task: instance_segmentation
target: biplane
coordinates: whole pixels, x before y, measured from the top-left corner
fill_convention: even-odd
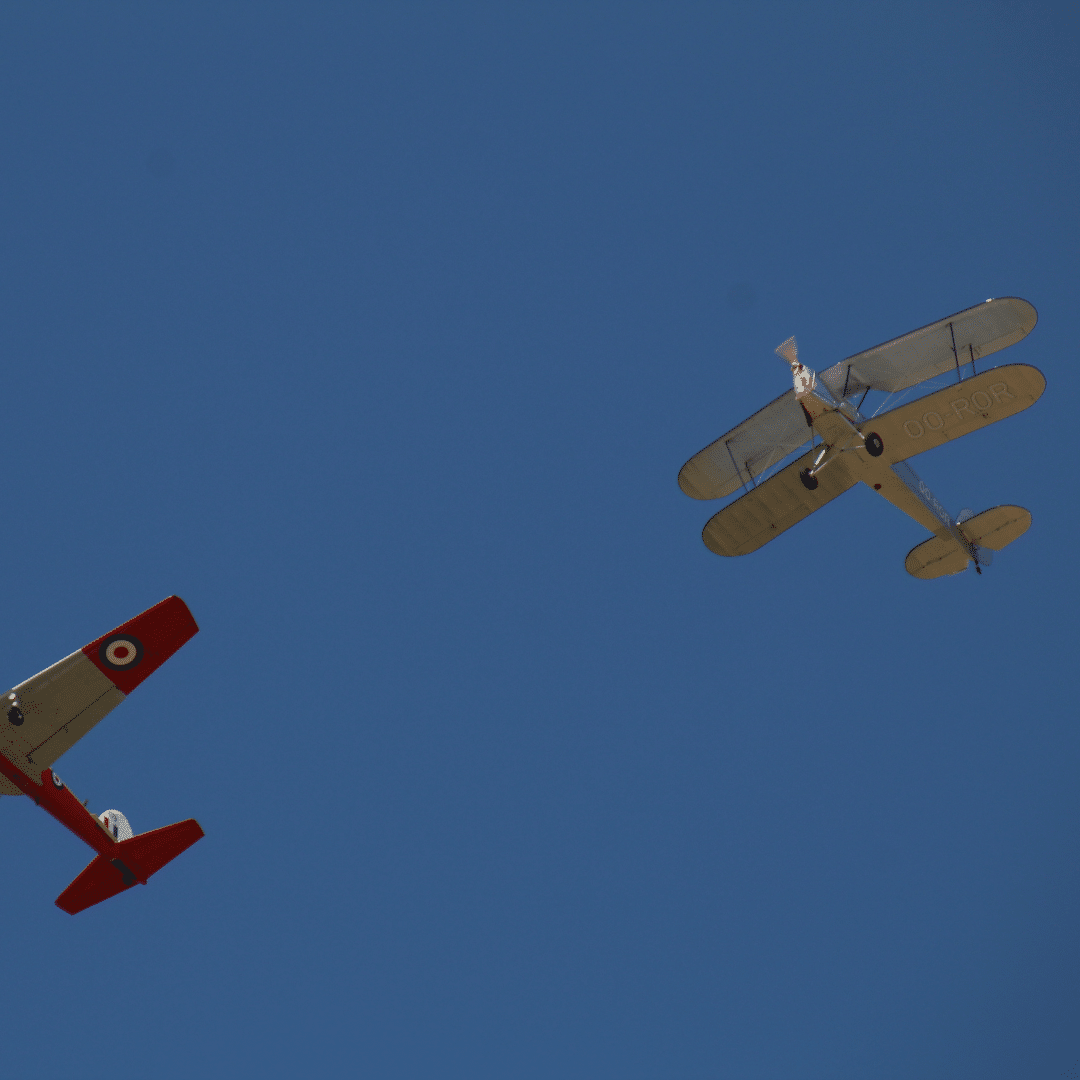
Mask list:
[[[724,498],[742,488],[743,494],[710,518],[702,533],[705,545],[718,555],[735,556],[753,552],[861,481],[934,534],[909,552],[904,566],[915,578],[931,579],[989,565],[994,555],[1029,529],[1032,514],[1020,506],[997,506],[976,515],[964,509],[954,519],[908,464],[910,458],[1029,408],[1043,393],[1046,379],[1036,367],[1018,363],[976,372],[977,362],[1023,339],[1037,324],[1036,308],[1019,297],[995,298],[850,357],[818,373],[799,361],[794,336],[775,350],[790,366],[794,387],[691,458],[678,473],[682,492],[701,500]],[[949,383],[911,402],[888,407],[912,388],[944,379]],[[888,395],[870,417],[860,411],[872,390]],[[781,463],[809,442],[809,449],[787,465]]]
[[[12,689],[2,700],[6,720],[0,719],[0,795],[27,795],[93,849],[96,857],[54,902],[71,915],[141,883],[205,835],[194,818],[137,835],[124,815],[113,808],[95,816],[62,782],[51,767],[57,760],[199,630],[185,603],[174,595]]]

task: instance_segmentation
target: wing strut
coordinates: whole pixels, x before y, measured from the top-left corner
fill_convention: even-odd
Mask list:
[[[962,381],[961,378],[955,339],[955,334],[952,321],[950,321],[949,326],[951,338],[951,345],[956,365],[956,371],[958,378],[958,383]]]
[[[731,459],[733,467],[735,468],[736,474],[740,480],[744,489],[744,492],[749,492],[749,490],[746,486],[745,481],[742,479],[741,472],[735,460],[731,451],[730,444],[725,440],[725,446]]]

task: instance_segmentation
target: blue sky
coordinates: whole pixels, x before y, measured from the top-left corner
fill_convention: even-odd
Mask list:
[[[3,371],[7,682],[14,684],[175,591],[189,603],[202,632],[57,766],[95,812],[118,806],[140,831],[196,815],[208,836],[150,883],[72,919],[52,905],[91,853],[25,799],[4,799],[8,978],[2,1072],[23,1077],[265,1076],[667,1078],[1059,1077],[1080,1061],[1080,965],[1076,693],[1076,461],[1078,15],[1066,5],[728,4],[632,5],[7,5],[0,15],[0,353]],[[774,347],[793,333],[814,368],[1002,294],[1026,297],[1041,313],[1034,333],[996,360],[1038,365],[1049,387],[1035,408],[918,460],[916,469],[948,509],[1028,506],[1034,526],[985,573],[922,583],[902,568],[922,529],[860,487],[752,556],[724,561],[699,540],[712,507],[684,497],[675,482],[684,460],[790,385]]]

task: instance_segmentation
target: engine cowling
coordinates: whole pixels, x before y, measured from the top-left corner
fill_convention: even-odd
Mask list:
[[[110,809],[97,816],[99,820],[116,840],[124,840],[132,838],[134,834],[129,822],[123,813],[114,809]]]

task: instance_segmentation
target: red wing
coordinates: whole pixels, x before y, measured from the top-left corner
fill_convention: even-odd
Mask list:
[[[32,779],[39,782],[42,770],[54,762],[199,630],[188,608],[180,598],[172,596],[12,689],[5,697],[0,716],[0,751]],[[17,794],[18,790],[8,780],[0,783],[0,793]]]
[[[197,633],[199,628],[185,603],[178,596],[171,596],[81,649],[95,666],[126,695],[150,675]]]

